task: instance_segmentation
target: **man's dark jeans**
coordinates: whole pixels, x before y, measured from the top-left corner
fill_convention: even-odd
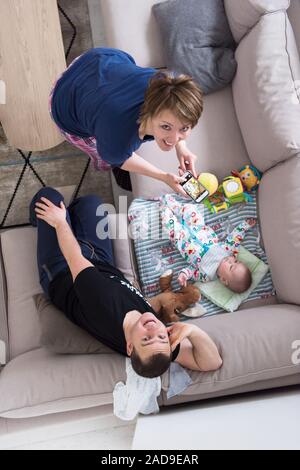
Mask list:
[[[101,198],[95,195],[90,195],[77,198],[67,208],[66,220],[72,229],[73,233],[79,244],[81,249],[82,255],[94,264],[98,262],[104,262],[114,265],[111,241],[108,236],[103,240],[98,238],[96,232],[96,225],[107,215],[96,216],[97,207],[102,203]],[[37,258],[40,283],[47,297],[49,297],[48,292],[50,282],[54,279],[57,274],[69,267],[60,249],[55,229],[43,220],[37,218],[35,212],[35,204],[41,197],[45,197],[51,201],[55,205],[60,206],[60,201],[64,201],[64,197],[56,190],[50,187],[45,187],[38,191],[31,201],[30,208],[30,222],[33,226],[37,226],[38,235],[37,248]]]

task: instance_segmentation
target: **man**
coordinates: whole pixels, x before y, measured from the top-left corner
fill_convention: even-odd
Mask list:
[[[167,370],[172,360],[189,369],[207,371],[219,368],[222,362],[216,346],[206,333],[194,325],[177,323],[168,327],[159,321],[152,306],[139,290],[134,287],[114,265],[111,242],[108,236],[104,239],[97,238],[96,225],[107,216],[96,216],[97,209],[101,202],[100,198],[94,195],[77,198],[66,210],[61,193],[52,188],[42,188],[34,197],[30,205],[30,222],[38,229],[37,257],[40,281],[43,290],[57,308],[63,311],[69,319],[87,331],[101,342],[124,355],[130,356],[134,370],[143,377],[157,377]]]

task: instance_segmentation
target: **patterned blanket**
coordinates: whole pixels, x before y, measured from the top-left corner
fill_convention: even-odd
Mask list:
[[[159,208],[160,204],[159,198],[150,200],[139,198],[133,201],[129,209],[130,232],[133,239],[138,268],[141,289],[146,297],[150,297],[159,293],[158,278],[167,269],[173,269],[174,275],[172,285],[174,289],[181,288],[176,280],[180,270],[187,266],[180,253],[163,233]],[[252,202],[232,205],[228,210],[213,214],[202,204],[204,220],[207,225],[211,226],[218,236],[220,240],[224,240],[229,233],[238,225],[247,218],[257,217],[257,210],[256,198],[254,194]],[[258,222],[255,227],[247,233],[242,245],[256,256],[267,263],[267,259],[261,244],[261,236]],[[245,302],[256,299],[263,299],[276,294],[272,283],[271,272],[267,274]],[[208,315],[224,312],[225,311],[202,296],[200,303]],[[181,203],[187,200],[175,195],[176,200]]]

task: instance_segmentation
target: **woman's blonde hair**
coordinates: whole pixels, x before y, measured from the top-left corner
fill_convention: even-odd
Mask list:
[[[179,74],[169,71],[159,71],[150,79],[149,84],[146,90],[144,102],[141,108],[140,114],[138,122],[141,126],[142,132],[146,127],[147,120],[156,116],[165,110],[169,110],[173,112],[180,121],[189,123],[192,128],[196,125],[203,111],[203,94],[199,86],[193,80],[190,76],[183,74]]]

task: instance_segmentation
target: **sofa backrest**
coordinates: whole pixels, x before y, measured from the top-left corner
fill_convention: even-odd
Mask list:
[[[290,5],[290,0],[243,0],[242,7],[240,0],[224,0],[225,9],[232,33],[237,43],[239,43],[244,36],[252,29],[262,16],[280,10],[284,11],[288,9]]]
[[[290,2],[290,6],[287,11],[288,11],[289,20],[290,20],[295,36],[299,52],[300,52],[300,0],[291,0]]]
[[[286,11],[276,11],[262,16],[252,29],[241,39],[235,54],[238,65],[237,72],[233,81],[233,93],[235,107],[240,127],[249,156],[253,164],[260,170],[264,172],[279,163],[291,158],[300,151],[300,66],[299,55],[293,31]]]

